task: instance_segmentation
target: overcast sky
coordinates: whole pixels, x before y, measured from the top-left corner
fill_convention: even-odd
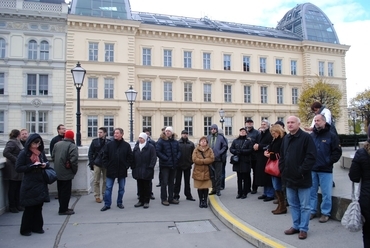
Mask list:
[[[216,0],[155,0],[131,0],[130,2],[132,11],[146,12],[200,18],[206,16],[214,20],[227,21],[269,27],[276,27],[277,23],[284,15],[289,10],[298,4],[306,2],[304,1],[282,0],[261,0],[257,1],[245,0],[230,0],[226,1]],[[370,54],[370,43],[368,38],[370,29],[370,0],[360,0],[356,1],[352,0],[311,0],[310,2],[318,7],[326,14],[333,24],[339,38],[341,44],[351,45],[351,47],[346,55],[347,83],[347,95],[348,101],[358,93],[370,87],[370,82],[368,72],[370,68],[369,58]]]

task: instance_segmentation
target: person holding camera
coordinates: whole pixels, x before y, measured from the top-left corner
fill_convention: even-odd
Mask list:
[[[234,155],[238,156],[238,162],[233,162],[233,169],[237,174],[237,184],[238,190],[237,194],[236,199],[243,199],[247,198],[247,195],[250,191],[251,179],[250,175],[251,171],[251,155],[253,150],[252,147],[252,143],[251,139],[246,136],[247,132],[245,128],[240,128],[239,132],[239,137],[233,141],[229,151]]]

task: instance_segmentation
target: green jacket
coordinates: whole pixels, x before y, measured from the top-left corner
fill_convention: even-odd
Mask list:
[[[56,172],[58,180],[72,180],[77,172],[78,166],[78,147],[75,145],[73,140],[69,139],[64,139],[64,140],[57,142],[54,147],[52,155],[52,159],[54,160],[54,168]],[[71,168],[67,169],[66,166],[67,160],[69,160],[71,165]]]

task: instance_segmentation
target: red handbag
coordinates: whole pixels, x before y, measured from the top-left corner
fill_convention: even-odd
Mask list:
[[[265,167],[265,171],[266,173],[276,177],[281,177],[280,171],[279,168],[279,154],[275,154],[276,156],[276,160],[272,160],[269,158],[267,162]]]

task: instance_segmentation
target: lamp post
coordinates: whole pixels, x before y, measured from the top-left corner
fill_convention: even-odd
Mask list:
[[[224,119],[225,115],[225,111],[221,108],[219,111],[220,119],[221,117],[220,121],[222,130],[223,130],[223,123],[226,121]]]
[[[81,67],[80,62],[78,62],[75,68],[71,69],[72,77],[73,75],[74,85],[77,90],[77,107],[76,118],[77,122],[76,127],[77,127],[76,134],[76,144],[77,146],[81,146],[81,134],[80,130],[81,126],[81,122],[80,103],[80,90],[83,85],[84,78],[86,73],[86,70]]]
[[[128,90],[125,92],[127,100],[129,101],[130,105],[130,141],[132,144],[133,140],[133,102],[135,102],[136,98],[138,92],[134,90],[132,86],[130,86],[129,90]]]
[[[353,123],[353,131],[355,142],[355,150],[357,150],[357,144],[356,133],[355,129],[356,125],[356,119],[357,115],[355,110],[352,110],[351,113],[351,115]]]

